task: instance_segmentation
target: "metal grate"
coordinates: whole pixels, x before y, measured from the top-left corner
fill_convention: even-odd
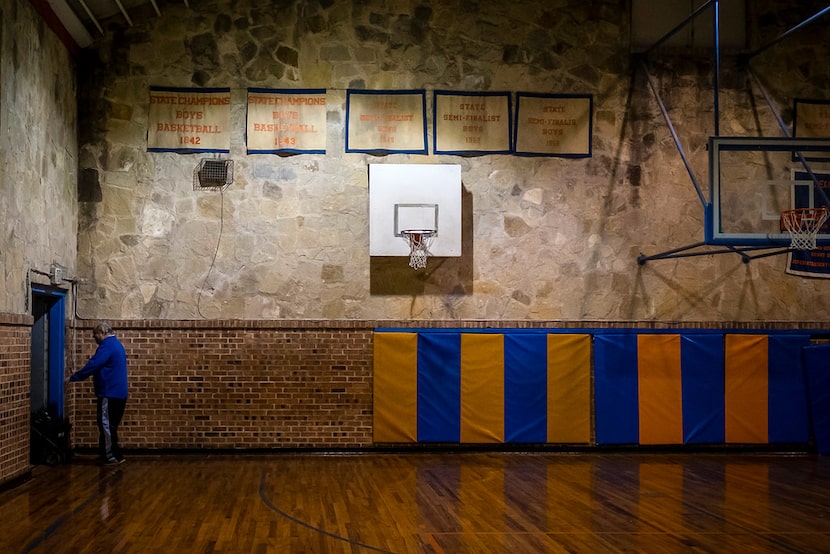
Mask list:
[[[207,159],[202,159],[194,170],[193,179],[193,190],[200,190],[223,189],[228,186],[233,182],[233,160]]]

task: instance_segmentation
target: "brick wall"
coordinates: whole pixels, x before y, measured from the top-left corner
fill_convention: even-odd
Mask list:
[[[24,475],[30,468],[30,371],[31,347],[30,343],[32,320],[30,316],[0,314],[0,484]]]
[[[169,449],[359,448],[372,443],[372,328],[349,325],[338,328],[327,322],[266,322],[224,321],[216,322],[112,322],[129,355],[130,397],[122,427],[122,441],[125,448]],[[95,403],[91,381],[68,385],[67,403],[73,424],[72,437],[74,448],[96,446]],[[67,342],[74,347],[73,364],[78,370],[96,347],[90,333],[94,322],[80,322],[67,333],[78,333]]]
[[[250,321],[238,320],[182,321],[149,320],[112,322],[129,355],[130,397],[122,429],[122,442],[127,449],[199,449],[362,448],[372,446],[372,334],[375,327],[425,328],[585,328],[657,329],[663,328],[798,329],[827,332],[826,323],[779,323],[709,322],[682,324],[667,322],[389,321]],[[97,446],[94,397],[90,381],[68,385],[66,405],[72,424],[73,447],[85,449]],[[94,321],[71,322],[67,332],[69,369],[79,369],[96,348],[91,333]]]

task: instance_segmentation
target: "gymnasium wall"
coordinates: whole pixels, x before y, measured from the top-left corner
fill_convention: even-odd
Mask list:
[[[830,319],[827,281],[787,276],[783,255],[745,263],[735,254],[637,264],[637,258],[703,240],[703,209],[640,66],[630,53],[629,2],[456,0],[446,1],[280,2],[263,9],[261,1],[219,1],[169,4],[160,18],[151,13],[100,38],[81,63],[81,130],[79,264],[79,316],[83,318],[194,320],[223,319],[577,321],[809,321]],[[433,90],[535,92],[592,95],[594,104],[591,158],[390,154],[381,156],[345,152],[346,90],[425,89],[431,138],[431,94]],[[369,257],[368,170],[369,163],[460,164],[463,184],[461,257],[433,259],[422,273],[409,270],[405,257]],[[147,152],[149,87],[230,87],[232,184],[226,191],[193,191],[193,170],[205,155]],[[282,156],[246,153],[246,91],[251,88],[326,89],[326,153]],[[652,70],[696,177],[705,189],[708,182],[707,138],[714,133],[712,51],[704,48],[662,50],[653,56]],[[784,120],[791,123],[793,98],[828,98],[828,37],[818,24],[784,40],[752,61]],[[720,134],[781,136],[777,121],[732,52],[723,52],[720,85]],[[750,47],[760,45],[815,13],[814,3],[766,1],[747,3]]]
[[[822,329],[830,318],[826,280],[786,276],[782,256],[744,263],[736,255],[636,264],[637,256],[699,241],[703,232],[702,211],[648,85],[630,59],[627,3],[617,1],[536,3],[463,0],[444,2],[285,2],[265,7],[254,0],[168,3],[160,19],[150,9],[130,27],[104,21],[105,35],[78,61],[72,59],[24,0],[0,0],[0,272],[0,351],[12,357],[1,367],[2,409],[12,423],[0,446],[4,475],[16,475],[28,468],[28,423],[19,414],[30,385],[20,361],[29,354],[30,282],[47,283],[50,263],[61,263],[81,284],[71,292],[67,371],[78,368],[93,349],[87,327],[94,318],[112,319],[131,348],[134,387],[124,441],[132,448],[361,447],[373,443],[373,333],[376,328],[417,326],[582,329],[670,327]],[[591,94],[594,100],[593,156],[586,159],[393,155],[382,157],[344,153],[345,93],[348,88],[403,88]],[[404,258],[368,257],[368,163],[460,163],[463,181],[463,256],[431,261],[426,272],[411,272]],[[193,191],[192,172],[201,156],[146,152],[149,86],[231,87],[235,183],[222,194]],[[243,97],[248,87],[323,88],[328,91],[327,154],[283,157],[245,154]],[[707,182],[705,140],[713,131],[710,51],[662,51],[652,67],[699,180]],[[781,42],[753,62],[787,124],[792,121],[792,99],[829,97],[828,34],[809,28]],[[778,136],[781,131],[733,57],[726,56],[721,83],[721,134]],[[762,45],[816,12],[820,2],[749,1],[750,47]],[[73,421],[73,440],[82,447],[95,444],[91,394],[86,383],[67,392],[67,414]]]
[[[617,447],[621,446],[790,448],[809,449],[812,435],[808,415],[809,403],[801,352],[804,347],[829,337],[821,323],[753,326],[738,323],[683,326],[625,323],[592,325],[508,322],[509,326],[494,328],[483,322],[431,323],[428,328],[406,321],[316,322],[299,321],[113,321],[130,359],[130,398],[121,434],[126,449],[179,450],[361,449],[378,447],[481,446]],[[88,450],[98,444],[91,382],[71,384],[66,392],[74,447]],[[93,353],[92,322],[80,322],[70,329],[75,367]]]
[[[357,448],[371,444],[372,424],[372,327],[337,322],[261,321],[152,321],[113,322],[129,356],[130,398],[122,432],[126,448],[181,449]],[[74,446],[97,446],[94,398],[91,381],[67,385],[67,403],[73,426],[72,438]],[[74,346],[72,365],[77,371],[96,347],[91,337],[92,323],[83,322],[82,326],[69,330]]]
[[[49,283],[48,273],[52,263],[58,263],[74,275],[76,266],[78,213],[77,194],[78,149],[75,63],[63,45],[49,29],[27,0],[0,0],[0,147],[0,280],[0,313],[29,314],[30,282]]]
[[[30,413],[29,400],[30,386],[30,333],[32,322],[29,316],[0,314],[0,484],[24,474],[29,470],[29,433]]]
[[[24,475],[29,469],[29,427],[31,304],[30,283],[49,283],[48,273],[52,263],[59,263],[71,273],[75,272],[78,216],[76,180],[78,159],[75,64],[62,44],[46,26],[28,0],[0,0],[0,483]]]

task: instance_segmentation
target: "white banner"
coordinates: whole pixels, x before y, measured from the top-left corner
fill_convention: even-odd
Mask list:
[[[289,90],[283,89],[248,89],[247,127],[247,153],[326,153],[326,91],[322,89]]]
[[[230,88],[202,89],[150,87],[148,126],[148,151],[209,152],[230,152]]]
[[[444,91],[434,91],[434,153],[439,154],[467,154],[510,153],[511,147],[510,93],[468,93]]]
[[[794,105],[794,132],[793,136],[800,138],[830,138],[830,101],[822,100],[816,100],[796,99]]]
[[[517,105],[515,153],[519,155],[573,157],[590,157],[592,153],[591,145],[592,125],[592,97],[588,95],[566,95],[517,93]]]
[[[389,153],[406,153],[427,154],[425,91],[380,91],[348,90],[347,95],[347,121],[346,152]]]

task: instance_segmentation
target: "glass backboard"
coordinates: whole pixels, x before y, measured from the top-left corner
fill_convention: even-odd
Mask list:
[[[791,237],[780,228],[781,212],[792,208],[830,206],[830,139],[767,138],[761,137],[711,137],[709,143],[710,175],[710,205],[707,209],[706,244],[741,246],[787,246]],[[823,228],[817,238],[817,244],[830,244],[830,230]]]

